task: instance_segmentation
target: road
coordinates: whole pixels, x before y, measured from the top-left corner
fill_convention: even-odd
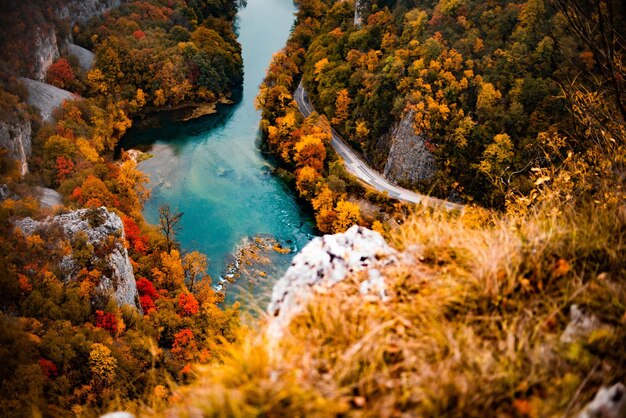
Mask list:
[[[450,210],[463,210],[464,206],[444,200],[417,193],[403,188],[390,182],[379,173],[368,166],[357,154],[340,136],[332,127],[331,147],[340,155],[348,171],[367,184],[382,193],[386,193],[391,197],[403,201],[420,204],[427,206],[443,206]],[[301,82],[295,91],[294,96],[300,111],[305,117],[308,116],[315,111]]]

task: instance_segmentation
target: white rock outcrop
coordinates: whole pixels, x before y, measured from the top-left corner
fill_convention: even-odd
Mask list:
[[[304,309],[313,294],[327,292],[335,285],[343,280],[351,274],[368,269],[368,278],[360,284],[361,294],[372,294],[383,300],[387,299],[385,281],[379,269],[398,261],[398,253],[390,247],[379,233],[356,225],[344,233],[317,237],[303,248],[301,252],[294,257],[292,264],[285,274],[274,286],[268,312],[272,319],[268,331],[271,339],[279,338],[284,327],[288,325],[293,316]]]
[[[47,218],[42,221],[25,218],[15,222],[15,226],[21,230],[24,235],[32,235],[40,228],[50,227],[54,224],[59,225],[62,229],[66,238],[72,243],[79,234],[85,234],[87,238],[87,243],[98,249],[107,248],[107,252],[104,256],[108,270],[104,272],[97,289],[97,296],[106,297],[113,296],[118,305],[131,305],[141,311],[138,301],[138,296],[135,279],[130,259],[124,244],[125,233],[122,220],[117,214],[108,211],[105,207],[96,209],[83,209]],[[79,267],[75,265],[72,255],[67,255],[60,264],[66,280],[72,280],[75,276]],[[98,260],[98,256],[94,255],[91,259],[93,263]],[[114,238],[112,246],[108,242],[110,237]]]
[[[359,28],[362,26],[363,20],[369,6],[369,0],[355,0],[355,10],[353,22],[354,26]]]
[[[599,390],[595,397],[584,409],[578,416],[578,418],[626,418],[626,388],[622,383],[618,383],[608,388],[604,387]]]
[[[54,208],[59,206],[63,206],[63,200],[62,195],[53,189],[48,188],[44,187],[36,187],[36,190],[39,196],[39,202],[42,207],[49,208]]]

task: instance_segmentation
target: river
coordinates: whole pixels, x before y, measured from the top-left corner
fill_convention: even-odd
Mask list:
[[[261,154],[259,146],[259,130],[260,114],[254,109],[254,100],[273,54],[285,46],[294,18],[295,7],[291,0],[248,0],[247,5],[239,11],[237,21],[239,40],[242,46],[245,75],[241,101],[234,105],[219,106],[216,114],[185,123],[170,122],[165,119],[156,127],[146,129],[132,128],[121,143],[124,148],[140,147],[154,156],[140,163],[139,168],[150,176],[151,197],[145,206],[144,215],[149,222],[158,224],[158,207],[164,203],[183,213],[181,231],[177,237],[184,252],[197,250],[207,255],[210,261],[209,271],[215,285],[219,285],[220,279],[234,260],[233,254],[247,242],[255,242],[254,236],[273,237],[284,247],[292,250],[290,254],[252,249],[248,253],[258,255],[258,262],[268,254],[271,264],[250,267],[251,272],[237,282],[237,287],[227,286],[228,301],[245,293],[240,288],[245,288],[264,300],[258,293],[268,294],[274,280],[282,274],[288,266],[295,251],[301,249],[313,236],[313,225],[309,216],[298,206],[294,194],[273,172],[273,165]]]

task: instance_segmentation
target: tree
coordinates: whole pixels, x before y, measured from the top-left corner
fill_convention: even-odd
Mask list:
[[[337,94],[335,106],[335,116],[332,121],[333,124],[336,125],[346,120],[349,116],[348,112],[351,101],[348,90],[346,89],[341,89]]]
[[[193,293],[195,285],[198,280],[206,280],[207,278],[206,272],[208,265],[207,256],[197,251],[193,251],[193,252],[186,254],[183,259],[183,267],[186,280],[189,285],[189,290]]]
[[[343,232],[353,225],[360,221],[360,208],[358,204],[344,200],[340,200],[337,204],[335,210],[337,216],[333,224],[333,228],[335,232]]]
[[[75,76],[71,67],[68,61],[63,58],[61,58],[56,61],[48,68],[47,75],[47,79],[48,83],[63,89],[67,89],[75,79]]]
[[[181,230],[180,222],[184,213],[180,212],[172,211],[169,205],[166,204],[159,207],[159,216],[160,230],[166,237],[167,252],[170,253],[175,243],[176,234]]]
[[[98,343],[92,344],[88,362],[90,371],[92,376],[92,384],[97,388],[102,388],[110,386],[114,382],[116,378],[117,360],[113,357],[109,348],[102,344]]]
[[[118,327],[117,323],[117,319],[114,314],[101,311],[103,310],[97,310],[96,313],[95,324],[96,326],[105,330],[114,335],[117,333]]]
[[[184,286],[184,282],[185,276],[179,251],[174,249],[167,253],[161,253],[161,259],[164,275],[162,286],[171,289],[176,289]]]
[[[181,316],[192,316],[197,314],[199,310],[199,304],[195,297],[190,293],[183,292],[179,294],[178,303],[178,311]]]
[[[196,344],[194,336],[192,330],[185,328],[175,334],[171,352],[176,358],[183,360],[191,360],[193,356],[193,353],[196,349]]]
[[[510,164],[510,162],[514,155],[513,150],[513,144],[510,138],[507,134],[499,134],[494,137],[493,142],[486,148],[483,154],[483,159],[478,166],[479,170],[487,176],[492,183],[498,183],[498,180],[503,173],[506,166]]]

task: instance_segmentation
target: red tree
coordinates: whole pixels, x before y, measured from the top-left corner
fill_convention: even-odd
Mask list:
[[[117,319],[114,314],[110,313],[106,313],[100,310],[96,310],[96,319],[95,324],[96,326],[105,330],[114,335],[117,331]]]
[[[60,58],[49,67],[47,73],[47,81],[51,84],[60,88],[68,88],[72,82],[75,78],[73,71],[68,61],[64,58]]]
[[[135,30],[137,31],[133,32],[133,36],[138,40],[139,40],[145,37],[145,33],[144,32],[140,30]]]
[[[57,180],[59,183],[66,179],[67,176],[72,172],[74,168],[74,164],[71,159],[64,156],[59,156],[56,160]]]
[[[152,299],[155,300],[159,298],[159,295],[153,284],[147,279],[142,277],[137,280],[136,285],[140,296],[148,296]]]
[[[142,235],[140,230],[134,219],[129,217],[123,216],[122,220],[124,224],[124,229],[127,240],[134,250],[136,252],[143,256],[148,248],[148,241],[146,237]]]
[[[40,358],[38,363],[42,370],[44,374],[48,379],[52,379],[57,377],[58,375],[58,370],[55,364],[51,361],[47,359],[41,358]]]
[[[190,329],[185,328],[175,334],[174,342],[172,348],[172,354],[181,359],[191,360],[192,356],[191,352],[196,349],[196,344],[193,333]]]
[[[179,314],[182,316],[192,316],[198,313],[199,309],[199,305],[197,299],[190,293],[182,293],[179,295],[178,306]]]

